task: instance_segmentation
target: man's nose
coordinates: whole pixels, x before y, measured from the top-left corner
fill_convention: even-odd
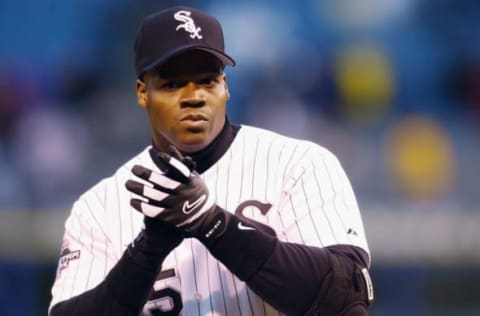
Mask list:
[[[181,101],[180,103],[182,107],[200,107],[205,105],[205,97],[203,89],[193,82],[188,82],[183,88]]]

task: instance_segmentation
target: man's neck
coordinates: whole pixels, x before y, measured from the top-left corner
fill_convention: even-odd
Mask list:
[[[222,129],[219,134],[208,146],[201,150],[197,152],[188,155],[196,162],[196,168],[197,172],[202,173],[208,169],[218,161],[224,154],[228,149],[236,136],[240,126],[231,124],[226,117],[225,123]],[[150,151],[150,155],[155,154],[155,150],[153,146]]]

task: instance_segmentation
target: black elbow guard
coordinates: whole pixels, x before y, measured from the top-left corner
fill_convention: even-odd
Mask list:
[[[361,263],[354,260],[350,257],[336,251],[330,252],[331,270],[324,280],[316,298],[311,307],[304,315],[307,316],[316,316],[320,315],[325,316],[361,316],[368,315],[369,306],[374,302],[373,286],[367,268]]]

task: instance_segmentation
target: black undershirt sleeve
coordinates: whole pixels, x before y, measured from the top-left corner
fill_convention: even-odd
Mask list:
[[[160,270],[162,263],[170,251],[180,243],[181,239],[172,231],[163,224],[151,220],[145,222],[147,229],[141,232],[133,242],[129,245],[121,258],[98,286],[79,295],[58,303],[51,308],[49,316],[118,315],[139,315],[151,293],[153,285]]]
[[[225,211],[228,220],[228,226],[224,234],[212,243],[205,240],[201,240],[215,257],[219,260],[233,273],[242,280],[246,282],[251,289],[271,305],[287,315],[303,315],[307,314],[316,315],[316,310],[322,310],[328,307],[334,312],[345,304],[351,295],[349,291],[355,291],[360,284],[354,275],[357,271],[356,266],[367,267],[368,254],[363,250],[350,245],[339,245],[322,248],[280,241],[262,224],[251,221],[246,222]],[[239,222],[244,226],[254,226],[255,230],[238,229]],[[339,288],[336,296],[329,295],[329,288]],[[328,302],[330,296],[332,296],[331,302]],[[344,301],[341,300],[344,295]]]
[[[137,264],[126,252],[103,281],[96,287],[79,295],[59,303],[52,307],[49,315],[54,316],[73,315],[71,316],[88,315],[139,315],[149,295],[156,276],[158,271],[146,269]]]

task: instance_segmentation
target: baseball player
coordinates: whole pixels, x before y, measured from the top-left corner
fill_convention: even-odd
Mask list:
[[[151,129],[152,144],[123,165],[110,177],[99,182],[77,200],[65,225],[65,233],[49,311],[49,315],[181,315],[192,316],[215,315],[277,315],[367,315],[374,294],[368,272],[370,257],[360,213],[349,180],[335,156],[326,149],[311,142],[290,138],[259,128],[231,123],[226,116],[226,104],[230,96],[223,67],[235,65],[234,60],[225,53],[221,26],[215,18],[193,8],[175,7],[144,18],[135,40],[135,65],[138,78],[136,87],[138,103],[147,112]]]

